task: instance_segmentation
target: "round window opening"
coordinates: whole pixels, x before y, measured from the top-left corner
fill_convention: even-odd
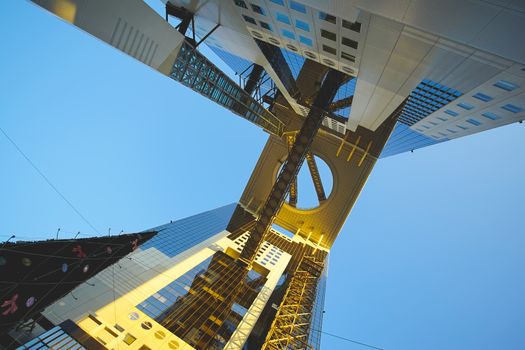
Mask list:
[[[168,344],[168,345],[170,348],[171,349],[178,349],[179,347],[179,343],[177,341],[173,340],[171,340]]]
[[[153,326],[151,322],[147,321],[146,321],[141,324],[141,327],[146,330],[150,330]]]
[[[333,176],[329,166],[323,159],[316,155],[309,153],[305,159],[297,177],[297,181],[293,183],[285,200],[287,204],[298,209],[307,210],[314,209],[318,207],[330,196],[333,185]],[[279,172],[283,169],[281,165]]]
[[[163,331],[158,330],[160,331],[158,331],[155,333],[155,337],[158,339],[163,339],[167,336],[166,335]]]

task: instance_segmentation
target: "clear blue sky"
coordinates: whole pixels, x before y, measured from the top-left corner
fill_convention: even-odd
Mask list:
[[[388,349],[523,349],[525,345],[525,230],[523,226],[525,187],[525,124],[516,124],[379,161],[331,253],[324,330]],[[238,200],[268,136],[263,131],[169,79],[49,15],[25,1],[7,0],[0,1],[0,26],[3,37],[0,71],[0,125],[102,235],[111,227],[113,232],[141,230]],[[52,238],[59,226],[67,237],[78,231],[97,235],[39,176],[0,133],[0,241],[14,233],[21,238]],[[323,349],[366,349],[324,335]]]

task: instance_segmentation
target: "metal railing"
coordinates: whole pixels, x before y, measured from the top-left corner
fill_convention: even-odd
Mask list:
[[[279,119],[266,109],[203,55],[196,50],[190,43],[184,42],[180,50],[171,72],[170,77],[197,92],[228,109],[238,115],[261,127],[270,133],[279,136],[283,135],[284,125]]]

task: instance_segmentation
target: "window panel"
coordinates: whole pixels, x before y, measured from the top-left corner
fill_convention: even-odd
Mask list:
[[[290,25],[291,24],[290,20],[288,16],[277,11],[276,16],[277,21]]]
[[[272,31],[271,25],[263,21],[259,21],[260,25],[263,29],[265,29],[269,31]]]
[[[523,108],[510,104],[507,104],[501,107],[501,108],[510,112],[514,113],[518,113],[524,110],[523,109]]]
[[[336,24],[336,17],[323,12],[319,12],[319,18],[322,20],[326,21],[330,23]]]
[[[341,52],[341,56],[342,58],[347,60],[351,62],[355,62],[355,56],[347,53],[345,52]]]
[[[301,20],[298,19],[297,18],[295,23],[297,28],[298,28],[304,31],[309,32],[310,30],[309,24]]]
[[[321,36],[324,38],[334,41],[336,41],[336,34],[332,32],[322,29],[321,30]]]
[[[447,114],[455,117],[459,115],[460,114],[456,112],[448,109],[443,112]]]
[[[350,47],[356,49],[358,48],[358,42],[354,40],[344,37],[342,39],[342,44]]]
[[[493,86],[497,87],[506,91],[512,91],[519,87],[517,85],[504,80],[500,80],[493,84]]]
[[[259,5],[251,4],[250,5],[253,11],[259,14],[264,16],[265,14],[265,12]]]
[[[470,110],[474,108],[475,108],[475,106],[471,104],[464,102],[460,102],[462,103],[458,103],[458,106],[466,110]]]
[[[350,22],[343,19],[342,24],[343,27],[345,28],[359,33],[361,29],[361,23],[357,22]]]
[[[243,14],[243,19],[247,22],[252,24],[257,25],[257,24],[254,18],[244,15]]]
[[[484,112],[486,113],[482,113],[482,117],[483,116],[488,119],[493,120],[493,121],[496,120],[500,119],[501,117],[491,112]]]
[[[471,118],[472,119],[468,119],[465,121],[473,125],[477,126],[481,125],[481,121],[480,123],[478,120]]]
[[[483,93],[477,93],[473,95],[473,97],[480,100],[484,102],[488,102],[492,100],[493,98],[490,96]]]
[[[290,39],[295,40],[296,38],[295,39],[295,34],[288,30],[284,29],[282,29],[282,32],[281,30],[283,36]]]
[[[241,0],[234,0],[235,5],[236,5],[242,8],[248,9],[247,5],[246,5],[245,1]]]
[[[305,6],[294,1],[290,1],[290,7],[291,9],[305,14],[307,13],[306,8]]]
[[[300,36],[300,41],[301,43],[311,47],[313,47],[313,43],[312,39],[308,38],[309,37]]]
[[[324,51],[331,54],[336,55],[337,53],[336,49],[333,48],[329,46],[325,45],[322,46]]]

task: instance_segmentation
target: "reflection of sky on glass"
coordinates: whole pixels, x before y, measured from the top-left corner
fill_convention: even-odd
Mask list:
[[[525,301],[523,217],[525,192],[525,149],[523,124],[512,125],[379,160],[334,246],[330,256],[323,330],[392,350],[493,349],[521,350],[525,341]],[[3,52],[0,103],[0,125],[28,156],[100,232],[138,231],[238,201],[269,135],[191,91],[24,1],[0,1],[0,12],[6,14],[0,24],[5,35]],[[0,241],[15,233],[17,237],[52,238],[61,226],[60,237],[73,237],[79,230],[84,234],[94,233],[55,193],[0,134],[1,171],[0,176]],[[357,346],[325,335],[322,339],[323,349],[363,349]]]

